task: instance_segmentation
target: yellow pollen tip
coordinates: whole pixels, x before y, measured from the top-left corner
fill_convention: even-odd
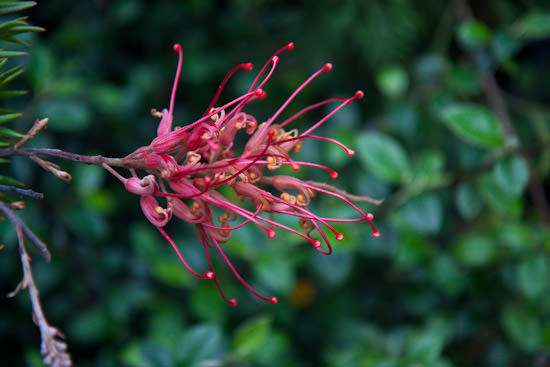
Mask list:
[[[158,214],[162,214],[164,213],[164,209],[162,207],[158,206],[155,208],[155,212]]]

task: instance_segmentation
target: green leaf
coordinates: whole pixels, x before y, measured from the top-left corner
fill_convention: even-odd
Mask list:
[[[250,320],[239,326],[235,332],[233,339],[233,351],[237,356],[245,358],[253,353],[265,343],[271,330],[271,319],[267,316],[261,316]]]
[[[397,65],[389,65],[391,66],[386,66],[379,70],[376,75],[376,81],[380,90],[387,98],[394,99],[403,96],[407,89],[409,84],[409,78],[407,72],[401,66]]]
[[[0,15],[2,15],[20,11],[30,8],[36,5],[36,2],[32,1],[3,1],[1,2],[0,3]]]
[[[481,211],[483,207],[483,202],[480,195],[477,190],[474,184],[469,182],[465,182],[459,186],[455,193],[455,202],[459,212],[465,219],[470,220],[476,217]]]
[[[14,130],[8,128],[2,127],[0,127],[0,137],[9,137],[20,138],[24,136],[24,134],[22,134]]]
[[[527,352],[534,352],[540,347],[541,339],[541,333],[540,322],[537,317],[528,310],[519,306],[508,306],[504,311],[502,315],[502,322],[507,335],[515,345]]]
[[[518,282],[519,288],[525,297],[533,301],[535,301],[548,294],[550,287],[549,279],[550,275],[548,259],[543,253],[531,256],[522,261],[518,266],[517,270]]]
[[[520,196],[524,191],[529,180],[529,169],[526,161],[521,157],[517,155],[513,155],[499,161],[494,168],[492,173],[495,181],[503,191],[514,196]]]
[[[491,37],[491,33],[488,27],[483,23],[477,20],[472,19],[464,21],[460,24],[458,28],[457,35],[459,40],[465,47],[470,48],[477,48],[488,44]]]
[[[503,131],[496,116],[484,106],[471,103],[464,103],[451,105],[443,108],[440,114],[445,124],[457,135],[463,139],[471,143],[482,147],[495,148],[503,146],[505,139]]]
[[[23,113],[7,113],[9,114],[4,114],[0,115],[0,124],[2,124],[13,120],[23,115],[21,114]]]
[[[416,192],[424,191],[425,189],[441,183],[446,179],[443,173],[443,169],[445,164],[445,157],[441,152],[433,150],[428,150],[426,151],[422,151],[416,158],[414,162],[413,175],[413,179],[411,184]]]
[[[0,91],[0,99],[4,99],[11,98],[27,94],[28,92],[24,90],[12,90],[8,91]]]
[[[91,122],[91,113],[87,104],[77,100],[62,99],[64,100],[51,100],[46,104],[42,105],[39,109],[39,115],[50,117],[48,126],[53,130],[63,132],[74,132],[85,129]]]
[[[260,257],[257,261],[254,262],[254,272],[259,282],[265,285],[275,291],[285,293],[290,291],[295,282],[295,276],[290,262],[289,262],[287,257],[275,254],[266,253],[265,255]]]
[[[402,214],[409,224],[409,225],[420,233],[431,234],[437,233],[441,227],[443,219],[443,208],[440,199],[434,194],[424,194],[409,201],[402,209]]]
[[[27,55],[28,54],[27,52],[19,51],[14,51],[0,50],[0,58],[7,58],[11,57]]]
[[[487,236],[479,234],[470,234],[463,237],[453,245],[452,251],[455,258],[463,264],[469,266],[481,266],[486,265],[493,261],[497,253],[496,250],[495,243]]]
[[[491,208],[501,213],[514,216],[517,216],[521,214],[523,207],[523,203],[520,197],[509,194],[508,192],[502,189],[500,185],[496,181],[494,175],[491,173],[486,173],[477,180],[477,187],[485,201]]]
[[[535,11],[531,13],[524,16],[518,21],[514,27],[515,33],[519,36],[526,39],[540,39],[550,37],[550,12],[543,12]]]
[[[182,365],[189,366],[197,366],[201,365],[199,362],[207,360],[211,361],[215,358],[218,358],[223,355],[226,349],[226,342],[224,339],[224,335],[218,326],[205,324],[201,324],[188,330],[183,336],[179,344],[180,348],[176,350],[175,357],[176,360],[183,362]]]
[[[368,132],[358,136],[356,146],[357,144],[360,162],[376,176],[384,180],[394,183],[402,183],[408,181],[411,175],[411,168],[405,151],[401,145],[392,137],[380,132]]]
[[[9,83],[23,72],[22,66],[18,65],[0,74],[0,88]]]

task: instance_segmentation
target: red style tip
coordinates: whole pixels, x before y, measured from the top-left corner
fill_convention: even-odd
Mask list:
[[[364,94],[364,92],[360,90],[356,92],[355,95],[356,98],[359,99],[363,98]]]
[[[381,236],[380,232],[376,230],[377,231],[373,231],[372,234],[373,237],[378,238]]]
[[[274,230],[270,229],[269,229],[266,231],[267,233],[268,238],[272,238],[276,237],[276,232]]]
[[[294,171],[298,171],[300,170],[300,166],[296,164],[291,164],[291,169]]]
[[[176,53],[177,52],[181,51],[181,45],[178,43],[177,43],[173,45],[173,49]]]
[[[333,67],[334,66],[330,63],[328,63],[324,65],[323,70],[326,71],[330,71]]]
[[[278,303],[278,299],[275,297],[271,297],[269,300],[269,302],[273,303],[271,304],[276,304]]]
[[[330,175],[331,178],[334,179],[338,178],[338,173],[334,171],[335,172],[331,172]]]
[[[295,44],[292,42],[291,42],[286,46],[285,47],[286,49],[291,50],[294,48]]]
[[[253,66],[253,64],[251,63],[247,63],[243,65],[243,68],[247,71],[248,71],[252,70]]]
[[[274,134],[275,134],[275,130],[270,130],[269,132],[268,130],[268,134],[267,132],[269,138],[273,138]]]
[[[238,302],[237,303],[236,299],[232,298],[234,299],[230,299],[228,303],[229,305],[234,307],[237,306]]]
[[[355,151],[351,149],[346,149],[346,152],[348,156],[353,156],[355,153]]]
[[[212,271],[208,271],[205,275],[207,279],[214,279],[215,276],[213,272]]]
[[[344,235],[340,233],[338,233],[337,235],[336,233],[335,239],[338,241],[342,241],[344,239]]]
[[[367,220],[372,221],[374,219],[374,215],[371,213],[367,213],[366,218]]]
[[[278,63],[279,59],[279,57],[277,56],[273,56],[271,59],[272,63],[274,64]]]
[[[313,241],[313,246],[316,248],[320,248],[321,246],[321,242],[317,240]]]
[[[257,97],[261,98],[265,98],[267,94],[266,92],[259,88],[258,88],[255,93]]]
[[[207,176],[206,177],[205,176],[203,180],[204,182],[204,183],[208,184],[212,181],[211,177]]]

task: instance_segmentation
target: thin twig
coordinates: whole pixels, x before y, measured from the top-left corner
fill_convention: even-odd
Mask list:
[[[6,193],[16,195],[20,197],[24,197],[34,199],[38,199],[40,200],[44,198],[44,194],[37,192],[34,191],[30,189],[24,189],[18,188],[14,186],[4,185],[0,184],[0,191]]]
[[[42,257],[49,263],[51,259],[51,255],[45,243],[42,242],[22,221],[4,202],[0,201],[0,211],[4,213],[13,224],[16,228],[21,227],[24,234],[29,240],[37,249]]]
[[[19,156],[27,156],[27,157],[40,155],[51,156],[86,164],[101,166],[104,163],[113,166],[126,167],[127,165],[121,158],[107,158],[100,155],[92,156],[82,155],[63,151],[58,149],[40,148],[28,148],[16,149],[13,147],[2,149],[0,149],[0,157]]]
[[[15,290],[9,296],[13,297],[22,289],[28,288],[33,312],[33,319],[39,328],[41,336],[41,353],[44,358],[44,365],[52,367],[72,367],[72,362],[71,357],[67,351],[67,344],[63,341],[59,339],[64,337],[59,330],[49,324],[44,314],[39,297],[39,292],[32,273],[30,262],[30,258],[25,248],[24,241],[23,227],[17,223],[16,229],[19,245],[19,249],[23,272],[23,278]]]

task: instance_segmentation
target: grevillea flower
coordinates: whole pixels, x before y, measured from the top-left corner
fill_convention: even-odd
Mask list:
[[[277,298],[261,296],[240,276],[220,246],[231,238],[232,232],[251,222],[264,230],[269,238],[276,237],[276,230],[285,230],[301,237],[319,251],[327,255],[332,252],[330,241],[323,229],[327,228],[338,242],[345,238],[330,223],[368,221],[372,229],[372,236],[380,236],[373,223],[373,215],[360,209],[351,200],[374,201],[367,198],[354,196],[325,183],[302,180],[292,176],[271,174],[287,164],[294,172],[305,166],[320,168],[328,172],[330,178],[335,179],[339,175],[328,167],[317,163],[294,160],[291,155],[298,153],[306,140],[320,140],[339,145],[350,157],[354,154],[353,150],[333,138],[314,135],[315,130],[343,107],[364,96],[360,90],[348,98],[332,98],[310,105],[282,122],[278,122],[279,116],[300,91],[321,74],[332,69],[332,64],[326,64],[305,80],[267,120],[259,124],[255,117],[245,112],[247,104],[266,97],[263,87],[272,75],[279,61],[279,54],[294,47],[292,42],[276,52],[260,70],[246,93],[220,106],[215,107],[222,91],[230,77],[239,69],[252,70],[252,63],[240,64],[233,68],[223,80],[202,117],[184,127],[172,127],[175,95],[182,64],[182,51],[179,43],[173,46],[179,56],[177,70],[171,95],[169,109],[161,112],[152,109],[152,115],[161,119],[155,137],[149,145],[140,148],[123,159],[133,176],[125,178],[109,166],[103,165],[125,184],[126,190],[140,196],[140,203],[144,214],[170,244],[187,270],[198,278],[212,280],[226,303],[236,306],[236,300],[226,298],[216,278],[209,252],[217,252],[242,284],[262,300],[277,303]],[[204,249],[208,267],[206,272],[200,273],[190,267],[171,238],[163,228],[174,216],[195,225],[198,237]],[[310,202],[319,194],[336,197],[354,209],[357,214],[356,218],[344,219],[318,216],[309,209]],[[290,127],[292,122],[309,111],[333,103],[337,104],[329,113],[302,132]],[[289,227],[275,220],[274,214],[296,217],[298,229]],[[235,147],[234,139],[237,133],[249,135],[244,147]],[[229,199],[218,191],[222,185],[233,189],[235,199]],[[134,168],[141,168],[149,174],[139,179]],[[215,209],[222,214],[214,220]]]

